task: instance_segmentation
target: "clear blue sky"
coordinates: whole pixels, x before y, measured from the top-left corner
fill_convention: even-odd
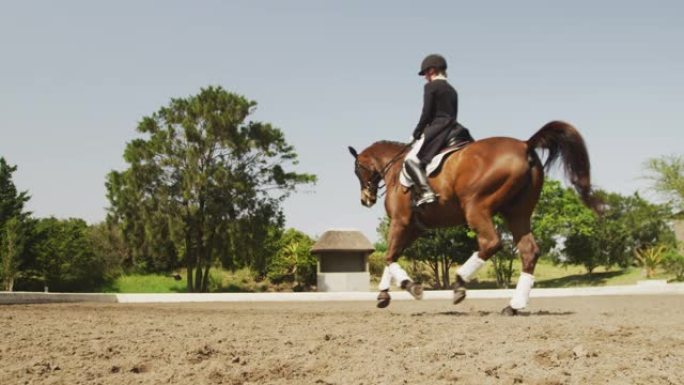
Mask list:
[[[19,167],[14,182],[33,196],[28,207],[38,216],[81,217],[92,223],[104,219],[106,205],[104,177],[112,169],[122,169],[124,144],[135,137],[136,122],[176,97],[187,97],[206,85],[220,85],[260,103],[254,118],[280,127],[301,156],[298,170],[318,174],[319,183],[296,194],[286,202],[287,224],[315,236],[332,227],[359,228],[373,240],[378,218],[383,215],[382,204],[370,210],[360,206],[358,186],[347,144],[361,149],[378,139],[407,140],[420,114],[423,80],[415,74],[424,55],[438,51],[448,58],[450,80],[460,93],[460,119],[476,137],[509,136],[526,139],[549,120],[564,119],[576,125],[588,143],[596,186],[625,194],[645,190],[642,164],[648,157],[683,153],[684,105],[684,3],[680,1],[491,1],[473,2],[441,1],[271,1],[32,1],[0,2],[0,155]]]

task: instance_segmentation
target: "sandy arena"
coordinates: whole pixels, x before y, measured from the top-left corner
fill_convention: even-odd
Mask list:
[[[527,315],[510,318],[498,315],[506,300],[469,300],[455,307],[447,301],[395,301],[385,310],[375,310],[373,302],[131,305],[110,304],[18,305],[0,307],[0,384],[325,384],[587,384],[684,384],[684,295],[622,297],[589,297],[562,299],[533,299]]]

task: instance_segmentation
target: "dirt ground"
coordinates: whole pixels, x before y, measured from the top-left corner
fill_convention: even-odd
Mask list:
[[[103,304],[29,305],[0,306],[0,384],[342,384],[684,384],[684,296],[589,297],[566,299],[533,299],[528,313],[517,317],[502,317],[498,313],[507,300],[469,300],[455,307],[447,301],[395,301],[385,310],[374,309],[374,303],[347,302],[323,303],[164,304],[144,305]]]

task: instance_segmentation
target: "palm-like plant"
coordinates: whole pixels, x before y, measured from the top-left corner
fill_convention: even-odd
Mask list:
[[[646,274],[646,277],[650,279],[655,275],[655,270],[661,263],[663,259],[664,254],[668,248],[662,245],[645,248],[636,250],[634,255],[644,269]]]

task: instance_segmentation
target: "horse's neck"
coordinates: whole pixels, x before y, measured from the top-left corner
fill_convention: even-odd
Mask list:
[[[395,158],[399,155],[402,150],[401,148],[400,148],[383,151],[375,156],[375,160],[376,166],[379,171],[385,171],[384,180],[385,184],[388,188],[388,192],[398,181],[398,174],[403,162],[404,156],[402,156],[398,159]],[[384,170],[391,161],[395,162],[390,165],[388,169]]]

